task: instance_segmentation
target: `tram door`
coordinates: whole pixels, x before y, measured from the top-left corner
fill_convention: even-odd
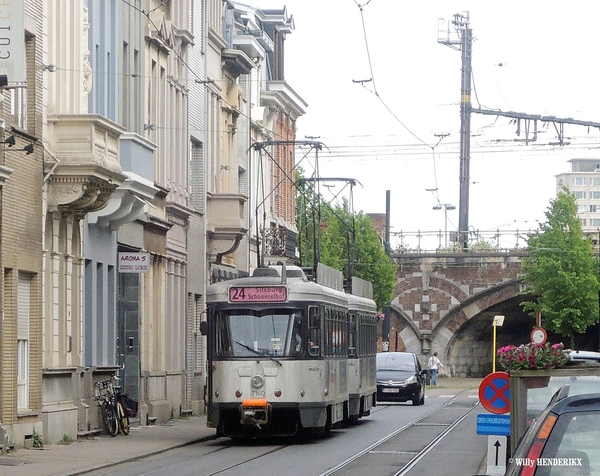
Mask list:
[[[118,284],[118,314],[117,323],[118,327],[117,354],[117,362],[121,368],[119,375],[122,392],[127,393],[131,399],[139,400],[139,370],[140,366],[139,341],[139,306],[140,294],[139,285],[140,281],[138,273],[119,273]]]

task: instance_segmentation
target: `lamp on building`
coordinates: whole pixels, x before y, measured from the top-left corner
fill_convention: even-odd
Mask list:
[[[4,144],[8,144],[8,147],[11,147],[15,145],[16,144],[16,140],[14,135],[10,135],[5,141],[0,142],[0,143]]]
[[[145,122],[144,126],[144,130],[156,130],[157,128],[157,126],[153,124],[146,124]]]
[[[445,247],[446,249],[448,245],[447,234],[447,211],[450,210],[454,210],[457,208],[456,207],[450,204],[444,203],[443,204],[439,203],[433,207],[433,210],[444,210],[445,224],[444,231],[445,243]]]
[[[34,151],[34,147],[33,143],[30,143],[23,148],[21,149],[13,149],[13,151],[25,151],[27,156],[33,153]]]
[[[56,65],[52,64],[47,65],[43,64],[42,67],[42,71],[55,72],[56,72],[58,68],[57,67]]]

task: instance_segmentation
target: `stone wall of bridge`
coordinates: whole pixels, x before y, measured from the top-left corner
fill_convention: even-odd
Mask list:
[[[446,371],[457,376],[482,376],[491,371],[492,360],[491,325],[494,311],[507,303],[522,301],[520,279],[523,253],[515,253],[401,254],[394,257],[398,267],[396,288],[390,307],[390,321],[389,350],[404,350],[416,353],[425,365],[430,355],[437,351],[446,366]]]

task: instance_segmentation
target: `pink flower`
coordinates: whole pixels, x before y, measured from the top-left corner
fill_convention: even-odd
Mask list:
[[[568,356],[568,352],[564,350],[564,345],[561,343],[551,345],[548,343],[541,344],[532,343],[525,345],[521,345],[517,347],[513,345],[504,346],[497,351],[498,361],[506,370],[535,369],[546,370],[563,365],[567,362]]]

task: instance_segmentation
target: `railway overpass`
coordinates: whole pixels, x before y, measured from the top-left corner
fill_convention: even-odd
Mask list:
[[[395,251],[390,256],[398,264],[397,279],[394,295],[390,305],[389,324],[383,323],[383,333],[389,327],[389,351],[407,351],[417,353],[423,365],[436,350],[445,366],[445,372],[457,377],[482,377],[492,371],[493,344],[492,340],[493,330],[492,323],[494,315],[505,315],[504,325],[497,328],[497,349],[503,345],[528,343],[536,320],[523,312],[520,303],[529,298],[521,294],[522,288],[520,280],[522,260],[528,253],[523,250],[516,249],[508,251],[488,250],[476,252],[450,252],[443,250],[431,253]],[[576,336],[576,347],[581,349],[599,350],[599,326],[588,328],[587,334]],[[565,338],[549,334],[549,341],[568,343]]]

